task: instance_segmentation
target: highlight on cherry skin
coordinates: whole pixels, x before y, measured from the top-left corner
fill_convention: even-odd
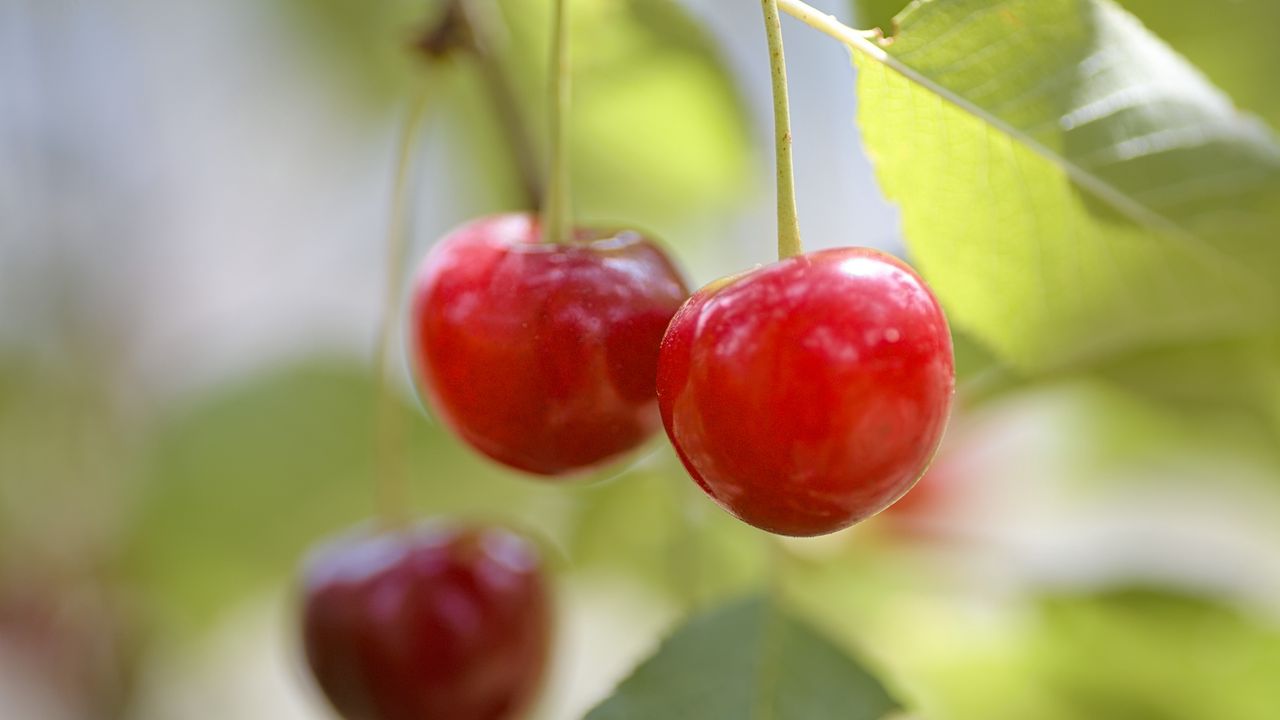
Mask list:
[[[659,427],[655,388],[658,349],[667,324],[689,294],[683,279],[663,250],[638,232],[578,227],[571,242],[541,242],[538,218],[528,214],[502,214],[479,219],[449,232],[427,256],[415,283],[412,313],[412,338],[420,391],[436,416],[477,451],[511,467],[543,476],[558,476],[598,466],[638,446]]]
[[[357,532],[316,550],[305,566],[303,581],[303,638],[307,663],[324,695],[345,720],[511,720],[521,717],[538,692],[548,660],[551,634],[551,603],[536,549],[526,539],[500,528],[424,524],[401,532]]]
[[[812,537],[843,529],[884,509],[908,491],[926,469],[942,438],[954,393],[954,360],[949,328],[937,299],[914,270],[892,256],[867,248],[840,248],[798,255],[712,284],[696,292],[672,320],[661,347],[658,383],[659,402],[665,429],[690,475],[711,498],[739,519],[774,534]]]

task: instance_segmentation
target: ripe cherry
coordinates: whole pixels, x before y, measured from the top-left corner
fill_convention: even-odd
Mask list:
[[[515,468],[542,475],[559,475],[599,464],[637,446],[658,428],[655,387],[658,348],[668,322],[689,294],[679,274],[662,250],[637,232],[578,228],[572,243],[541,243],[537,219],[527,214],[507,214],[476,220],[449,233],[427,257],[416,282],[412,323],[421,389],[436,415],[479,452]]]
[[[303,634],[307,661],[322,691],[346,720],[507,720],[519,716],[537,692],[547,661],[550,641],[550,604],[537,553],[527,541],[506,531],[489,528],[448,528],[426,525],[398,534],[357,534],[338,540],[314,554],[305,568]]]
[[[905,493],[924,471],[943,435],[954,387],[952,346],[946,318],[932,293],[911,269],[892,257],[870,249],[844,248],[797,255],[696,291],[672,321],[662,344],[657,392],[665,428],[688,471],[708,495],[739,519],[762,529],[783,535],[810,536],[834,532],[877,513]]]

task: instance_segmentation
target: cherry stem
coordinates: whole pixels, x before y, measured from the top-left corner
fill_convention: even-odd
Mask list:
[[[526,209],[535,210],[544,202],[542,178],[532,133],[510,78],[497,54],[501,21],[497,16],[498,9],[492,4],[494,0],[456,0],[460,20],[467,36],[466,50],[472,56],[495,111],[509,149],[512,155]]]
[[[764,21],[769,51],[772,85],[776,155],[777,195],[778,257],[782,259],[800,254],[802,250],[795,195],[788,93],[781,24],[777,0],[763,0]]]
[[[375,356],[377,399],[376,415],[377,447],[376,483],[379,512],[383,522],[388,528],[401,528],[407,523],[409,502],[409,474],[406,459],[404,413],[392,384],[388,363],[394,353],[400,314],[407,246],[411,185],[410,178],[413,161],[427,107],[427,94],[425,90],[412,101],[398,141],[387,241],[386,291],[383,314]]]
[[[550,92],[550,152],[549,181],[543,216],[543,242],[566,242],[570,240],[571,210],[569,164],[566,125],[570,109],[571,77],[569,57],[568,0],[554,0]]]

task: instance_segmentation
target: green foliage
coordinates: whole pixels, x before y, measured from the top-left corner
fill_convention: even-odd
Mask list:
[[[892,34],[893,20],[908,4],[911,0],[850,0],[853,7],[854,26],[861,28],[880,28],[887,34]]]
[[[1260,68],[1280,67],[1280,45],[1274,42],[1274,28],[1280,27],[1280,5],[1270,0],[1233,0],[1209,4],[1187,1],[1151,0],[1119,0],[1119,4],[1135,15],[1155,34],[1185,56],[1216,85],[1224,89],[1243,109],[1257,113],[1273,125],[1280,124],[1280,94],[1275,92],[1273,79]],[[880,27],[888,34],[892,34],[894,17],[907,7],[909,0],[852,0],[854,26],[865,28]]]
[[[741,101],[712,41],[674,0],[576,0],[572,4],[573,107],[570,131],[576,203],[583,216],[609,221],[638,222],[661,230],[674,219],[720,207],[740,196],[752,167],[751,137]],[[512,37],[506,63],[517,78],[534,122],[543,122],[550,22],[547,2],[509,1],[502,4]]]
[[[1241,443],[1252,441],[1266,451],[1260,455],[1271,462],[1273,470],[1280,465],[1280,336],[1157,348],[1116,358],[1097,369],[1097,376],[1119,389],[1149,403],[1152,410],[1176,416],[1192,424],[1201,440],[1211,437],[1222,443],[1233,442],[1239,451]],[[1118,426],[1115,418],[1108,418],[1107,425]]]
[[[1080,366],[1139,348],[1239,335],[1275,333],[1280,283],[1280,247],[1272,241],[1280,228],[1280,147],[1267,129],[1236,112],[1230,101],[1128,15],[1105,0],[1013,1],[939,0],[914,5],[899,17],[899,30],[882,62],[858,51],[860,120],[884,190],[902,208],[904,232],[913,255],[958,324],[1022,369],[1044,370]]]
[[[572,4],[573,105],[570,123],[575,203],[583,218],[613,222],[639,222],[661,233],[739,199],[753,168],[750,132],[743,104],[712,40],[674,0],[576,0]],[[437,128],[464,137],[469,169],[480,171],[474,180],[480,199],[509,208],[522,205],[511,154],[495,109],[471,58],[461,51],[448,62],[432,65],[410,48],[419,33],[441,16],[444,0],[368,3],[357,0],[279,0],[283,19],[352,101],[348,107],[376,114],[397,110],[425,79],[430,86],[430,101],[447,119]],[[535,153],[545,155],[550,15],[548,1],[467,0],[496,20],[492,39],[499,64],[512,78],[521,108],[515,122],[528,124]]]
[[[375,391],[367,374],[339,366],[312,365],[281,370],[223,390],[175,415],[158,438],[122,572],[175,627],[193,628],[214,619],[239,599],[291,575],[305,550],[319,539],[369,519],[374,509]],[[549,486],[519,479],[478,459],[465,447],[405,407],[403,420],[410,426],[410,449],[416,511],[530,524],[542,532],[566,516],[568,500]]]
[[[100,564],[111,553],[131,485],[130,473],[135,457],[136,434],[130,429],[128,414],[121,409],[119,391],[102,385],[94,373],[110,366],[109,352],[93,357],[103,364],[90,366],[73,361],[51,361],[48,356],[20,353],[8,355],[0,350],[0,541],[0,603],[6,581],[27,582],[27,573],[47,574],[52,577]]]
[[[768,599],[756,597],[739,601],[692,619],[671,637],[619,687],[615,695],[589,713],[586,720],[649,720],[656,717],[671,720],[764,720],[790,718],[809,720],[878,720],[899,707],[882,686],[846,654],[808,626],[792,618]]]
[[[1041,605],[1041,629],[1029,640],[1029,661],[1041,671],[1048,687],[1070,709],[1071,716],[1103,720],[1202,720],[1265,720],[1274,716],[1280,704],[1280,687],[1274,680],[1280,673],[1280,632],[1225,606],[1200,598],[1148,589],[1115,590],[1095,596],[1049,598]]]
[[[866,546],[860,550],[797,567],[790,575],[788,597],[804,616],[815,618],[843,643],[874,649],[876,665],[884,667],[904,703],[927,720],[1141,720],[1266,720],[1280,703],[1280,688],[1273,681],[1280,669],[1280,630],[1268,616],[1245,612],[1222,601],[1171,588],[1121,586],[1095,591],[1053,593],[1031,589],[1011,597],[998,582],[976,587],[957,586],[948,574],[962,558],[952,554],[927,554]]]
[[[277,0],[274,7],[280,23],[293,32],[309,55],[308,59],[317,64],[336,87],[354,100],[353,109],[383,111],[399,106],[412,82],[414,74],[422,70],[408,51],[416,30],[437,13],[443,4],[440,0],[386,0],[372,3],[359,0]]]
[[[277,369],[222,389],[171,412],[155,440],[120,572],[154,607],[167,627],[192,630],[205,626],[242,599],[292,575],[303,554],[320,539],[371,519],[375,511],[376,432],[374,384],[366,372],[349,366],[313,363]],[[661,593],[692,603],[717,598],[751,587],[762,577],[761,535],[719,511],[693,489],[669,452],[649,460],[632,457],[591,477],[557,483],[533,480],[489,463],[415,409],[401,407],[401,420],[407,428],[414,515],[443,515],[512,524],[547,543],[551,563],[583,571],[625,573],[646,582]]]
[[[687,605],[698,605],[741,593],[759,585],[764,576],[766,536],[716,508],[688,478],[669,448],[621,478],[581,488],[568,548],[576,569],[623,573],[646,582],[655,589]]]
[[[1275,79],[1264,69],[1280,67],[1280,43],[1275,42],[1275,28],[1280,27],[1280,4],[1270,0],[1233,0],[1213,3],[1173,2],[1166,0],[1121,0],[1121,4],[1136,15],[1157,35],[1167,41],[1190,60],[1216,84],[1226,90],[1242,108],[1259,114],[1274,126],[1280,124],[1280,93],[1275,92]]]

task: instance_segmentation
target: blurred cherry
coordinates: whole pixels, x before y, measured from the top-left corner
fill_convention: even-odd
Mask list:
[[[357,534],[342,538],[318,550],[305,567],[303,634],[307,661],[323,692],[346,720],[506,720],[519,717],[535,696],[547,665],[551,633],[551,606],[536,548],[519,536],[497,528],[424,525],[402,533]]]

